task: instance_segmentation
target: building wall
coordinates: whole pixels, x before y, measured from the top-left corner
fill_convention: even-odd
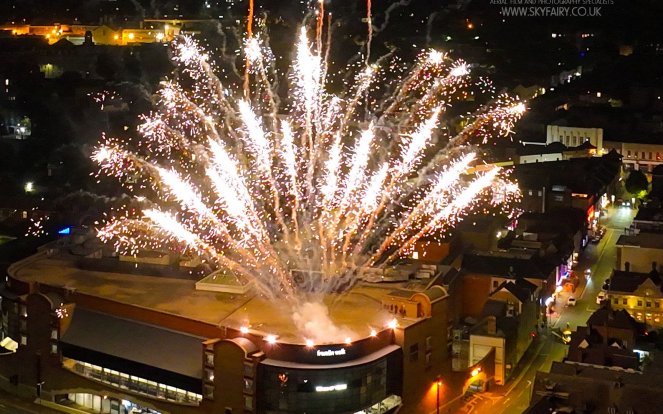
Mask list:
[[[404,407],[398,412],[408,414],[427,413],[435,410],[436,401],[430,398],[430,389],[436,385],[438,376],[441,375],[444,382],[444,373],[450,371],[446,336],[448,319],[447,304],[446,299],[441,299],[432,303],[432,316],[407,327],[403,329],[395,329],[394,334],[395,343],[403,349],[403,385],[402,394]],[[445,394],[443,398],[451,398],[452,396]],[[419,350],[415,354],[414,349]]]
[[[493,348],[495,349],[494,366],[494,379],[496,384],[503,385],[506,379],[505,366],[505,359],[506,343],[505,338],[499,336],[477,335],[471,334],[470,339],[469,361],[470,365],[478,364]]]
[[[623,156],[622,162],[626,167],[626,169],[631,169],[642,170],[646,172],[651,172],[654,167],[663,163],[663,145],[655,144],[647,144],[632,142],[606,141],[605,146],[606,151],[614,150]]]
[[[573,147],[581,145],[586,141],[588,141],[597,148],[597,152],[601,153],[603,146],[603,128],[586,128],[565,126],[553,125],[547,125],[547,138],[546,143],[549,144],[553,142],[560,142],[568,147]]]
[[[491,286],[491,275],[474,274],[468,273],[463,275],[461,288],[462,302],[462,317],[466,317],[469,316],[478,319],[482,311],[484,305],[487,300],[488,296],[493,289]]]
[[[663,249],[659,249],[624,245],[617,245],[617,261],[616,265],[619,270],[626,270],[625,266],[627,262],[631,265],[629,269],[631,272],[646,273],[651,272],[653,263],[663,264]]]

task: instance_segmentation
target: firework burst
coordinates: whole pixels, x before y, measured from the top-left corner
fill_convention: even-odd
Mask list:
[[[479,163],[470,143],[507,135],[526,107],[521,103],[504,95],[493,96],[488,104],[465,116],[444,118],[456,101],[468,102],[476,90],[491,94],[491,86],[483,80],[471,81],[470,65],[437,51],[424,51],[407,72],[395,63],[362,67],[345,93],[333,94],[327,84],[328,63],[302,29],[298,37],[294,61],[288,81],[291,86],[287,98],[275,94],[277,78],[270,62],[274,57],[258,34],[245,42],[250,87],[221,83],[209,56],[190,38],[180,38],[171,46],[181,82],[164,82],[159,93],[158,111],[144,116],[138,140],[130,142],[107,140],[93,154],[102,175],[120,178],[136,197],[136,203],[111,219],[99,232],[101,239],[113,241],[120,250],[135,252],[141,249],[175,248],[200,256],[211,268],[222,268],[244,281],[251,281],[262,295],[287,299],[296,306],[314,295],[347,291],[369,267],[386,267],[411,254],[417,243],[444,234],[473,206],[509,206],[519,192],[498,168],[484,168],[482,173],[467,174],[468,168]]]

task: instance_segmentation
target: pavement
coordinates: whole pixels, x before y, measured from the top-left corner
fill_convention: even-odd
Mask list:
[[[589,316],[600,307],[595,301],[605,279],[609,278],[617,259],[616,243],[618,238],[631,223],[636,211],[628,208],[609,208],[607,218],[601,220],[600,224],[606,228],[606,233],[599,243],[588,245],[581,255],[575,269],[581,282],[573,294],[577,300],[576,306],[565,306],[569,293],[562,291],[556,303],[555,312],[549,319],[549,330],[540,334],[535,340],[521,360],[512,378],[505,386],[494,388],[490,391],[466,397],[464,403],[455,413],[462,414],[482,413],[499,414],[519,414],[524,412],[529,405],[534,378],[538,371],[548,372],[553,361],[561,361],[566,356],[567,348],[557,337],[550,333],[550,329],[564,328],[568,322],[570,329],[575,330],[577,326],[584,326]],[[585,280],[583,271],[589,267],[592,272],[590,280]]]
[[[24,399],[12,394],[10,394],[3,390],[0,390],[0,414],[61,414],[63,413],[37,404],[32,400]]]

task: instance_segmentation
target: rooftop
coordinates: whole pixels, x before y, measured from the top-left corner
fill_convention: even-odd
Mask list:
[[[637,234],[631,235],[621,235],[617,242],[617,246],[630,246],[644,248],[659,249],[663,249],[663,233],[647,232],[642,231]]]
[[[76,266],[76,258],[63,254],[49,257],[45,251],[16,263],[9,268],[10,277],[29,283],[33,282],[71,290],[88,295],[178,316],[213,325],[238,329],[247,325],[257,332],[278,335],[279,341],[299,344],[305,341],[292,321],[292,311],[287,303],[277,300],[270,300],[254,293],[240,294],[200,291],[195,290],[195,281],[191,280],[113,272],[84,270]],[[346,328],[357,334],[357,339],[369,336],[371,327],[379,328],[384,326],[394,317],[382,309],[380,299],[397,288],[412,288],[406,283],[391,283],[375,284],[361,283],[344,295],[329,295],[323,300],[330,310],[330,317],[337,326]],[[399,321],[400,326],[407,326],[417,321],[405,319]]]

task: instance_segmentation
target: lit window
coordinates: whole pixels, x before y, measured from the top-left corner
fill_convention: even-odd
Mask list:
[[[57,329],[52,329],[51,334],[51,339],[57,340],[58,338],[58,334]]]
[[[57,344],[51,344],[51,351],[50,349],[51,354],[56,354],[58,353]]]
[[[27,346],[27,336],[23,335],[21,335],[20,342],[21,345],[26,346]]]
[[[206,379],[208,381],[213,382],[214,380],[214,370],[210,369],[205,369]]]

